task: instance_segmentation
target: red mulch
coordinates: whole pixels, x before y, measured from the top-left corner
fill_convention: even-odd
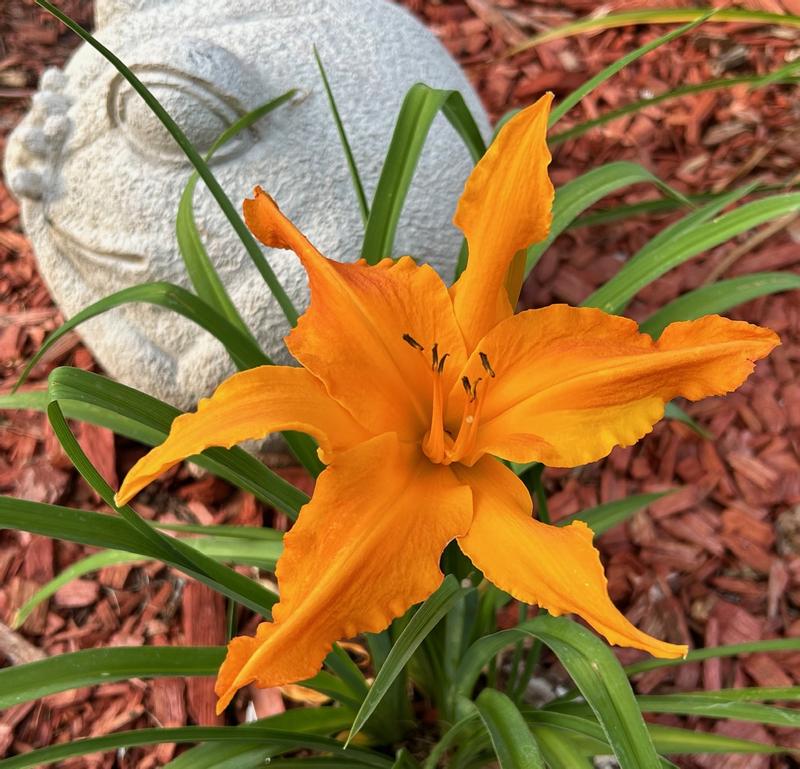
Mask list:
[[[678,423],[662,423],[636,447],[614,451],[608,460],[582,468],[546,473],[555,516],[635,493],[681,487],[601,540],[613,597],[643,629],[670,640],[709,645],[800,634],[800,386],[796,375],[800,358],[800,292],[753,301],[732,315],[775,328],[784,342],[738,393],[687,407],[715,437],[708,442]],[[751,93],[743,86],[659,105],[609,124],[554,150],[553,177],[558,185],[603,162],[634,159],[685,193],[713,190],[755,179],[770,183],[791,182],[800,161],[798,88],[777,85]],[[596,10],[588,0],[532,3],[515,0],[405,0],[464,65],[494,118],[550,88],[560,98],[611,61],[662,32],[662,28],[619,29],[555,42],[509,59],[503,53],[532,33]],[[88,647],[139,644],[213,644],[224,642],[224,604],[207,589],[156,565],[113,567],[64,588],[26,622],[19,637],[0,633],[0,654],[9,664]],[[210,680],[127,681],[58,695],[0,713],[0,755],[88,735],[144,726],[216,723]],[[800,55],[800,32],[786,28],[707,25],[631,66],[591,96],[563,123],[565,127],[650,93],[727,74],[768,72]],[[0,392],[8,390],[28,358],[61,319],[37,273],[28,241],[21,234],[16,204],[0,184]],[[542,259],[524,293],[527,303],[580,302],[672,217],[642,217],[568,232]],[[4,415],[0,435],[0,493],[94,510],[103,506],[68,464],[41,414],[19,413]],[[77,40],[27,0],[9,0],[0,11],[0,143],[25,110],[42,68],[63,62]],[[800,270],[800,223],[786,221],[764,244],[747,235],[682,267],[639,294],[629,311],[638,318],[717,273],[730,276],[761,270]],[[198,521],[285,525],[283,518],[212,477],[198,480],[182,469],[173,472],[140,509],[146,515]],[[800,685],[800,653],[718,660],[645,674],[637,683],[640,692],[753,685]],[[9,622],[16,607],[40,585],[85,553],[84,548],[18,533],[0,533],[0,619]],[[126,470],[142,450],[97,428],[78,426],[79,438],[109,477]],[[63,763],[70,767],[153,767],[166,763],[175,749],[162,747]],[[799,734],[744,724],[695,720],[692,727],[800,747]],[[91,367],[95,364],[75,336],[60,344],[36,370],[31,383],[41,385],[54,365]],[[706,757],[681,763],[686,767],[741,769],[797,766],[791,760],[762,757]],[[88,0],[62,0],[61,7],[81,22],[91,21]],[[797,0],[761,0],[750,7],[800,13]],[[655,196],[652,189],[639,187],[602,204],[638,202]],[[608,9],[680,4],[609,2]],[[262,714],[276,704],[262,699]]]

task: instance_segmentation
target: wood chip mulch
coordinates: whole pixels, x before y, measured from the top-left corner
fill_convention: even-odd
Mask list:
[[[607,460],[586,467],[545,474],[554,517],[635,493],[676,489],[600,540],[613,597],[635,623],[652,634],[699,647],[800,634],[800,292],[752,301],[730,315],[774,328],[784,342],[737,393],[686,407],[714,438],[706,441],[683,424],[665,421],[635,447],[615,450]],[[793,184],[800,159],[800,111],[797,86],[776,85],[751,91],[744,85],[655,105],[556,147],[551,175],[558,185],[601,163],[624,159],[637,161],[685,194],[716,190],[754,180],[770,184]],[[645,25],[560,40],[508,59],[504,53],[532,34],[598,10],[589,0],[537,3],[509,0],[403,0],[462,63],[494,119],[550,88],[559,99],[616,58],[664,32]],[[0,664],[19,664],[39,657],[99,646],[151,644],[220,644],[225,638],[224,602],[208,590],[157,564],[123,564],[66,585],[29,617],[18,634],[0,624]],[[120,729],[214,723],[212,681],[204,679],[119,682],[60,694],[0,712],[0,755]],[[800,56],[800,31],[786,27],[708,24],[629,67],[589,97],[563,121],[562,129],[644,96],[710,78],[769,72]],[[62,321],[37,273],[30,246],[21,231],[16,203],[0,184],[0,392],[7,392],[44,337]],[[674,216],[640,216],[601,226],[576,228],[559,238],[537,267],[523,297],[529,305],[582,301]],[[76,475],[40,413],[20,412],[0,416],[0,493],[73,507],[104,509],[94,493]],[[26,109],[43,67],[63,63],[77,41],[29,0],[11,0],[0,7],[0,145]],[[663,303],[708,280],[770,270],[800,271],[800,220],[795,218],[771,227],[767,240],[751,232],[674,270],[637,296],[629,312],[642,320]],[[138,507],[143,514],[161,519],[286,526],[285,519],[212,477],[196,478],[185,468],[173,471]],[[800,686],[800,653],[743,656],[647,673],[636,681],[641,693],[743,686]],[[0,620],[10,625],[15,610],[40,586],[90,550],[8,530],[0,533]],[[99,428],[75,425],[82,444],[112,484],[141,454],[142,449]],[[160,767],[176,753],[172,745],[63,762],[69,768]],[[698,729],[800,747],[800,733],[754,725],[697,719],[682,723]],[[790,758],[706,756],[679,762],[682,767],[702,769],[756,769],[797,766]],[[95,366],[76,335],[60,344],[34,372],[31,385],[40,387],[56,365]],[[654,189],[641,185],[602,202],[602,207],[654,199]],[[62,0],[60,7],[86,25],[92,21],[88,0]],[[762,0],[748,5],[773,12],[800,12],[797,1]],[[256,701],[260,716],[283,707],[273,696]],[[605,10],[690,3],[633,3],[607,2]],[[625,662],[637,656],[621,650]]]

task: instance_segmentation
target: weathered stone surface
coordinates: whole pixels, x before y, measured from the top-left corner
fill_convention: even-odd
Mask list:
[[[97,3],[98,38],[120,56],[154,92],[201,151],[242,114],[295,86],[303,95],[269,115],[217,154],[211,168],[236,205],[260,183],[322,251],[339,260],[356,260],[363,229],[347,168],[313,56],[315,44],[326,66],[368,196],[371,200],[402,97],[414,82],[461,90],[486,135],[487,119],[465,77],[432,34],[403,10],[384,0],[109,0]],[[83,45],[62,71],[45,72],[29,114],[11,136],[6,157],[6,177],[22,204],[24,226],[33,243],[42,272],[57,302],[68,316],[117,289],[147,281],[167,280],[188,285],[174,234],[178,200],[192,170],[175,144],[138,96],[97,52]],[[109,313],[82,326],[81,333],[98,360],[112,376],[178,406],[190,407],[233,369],[221,345],[182,317],[139,303]],[[451,276],[461,238],[449,221],[471,164],[465,148],[442,116],[437,117],[400,224],[395,253],[411,253]],[[200,234],[237,307],[270,356],[287,362],[282,339],[289,327],[214,200],[201,185],[194,200]],[[306,279],[293,253],[265,249],[268,261],[300,309],[307,301]]]

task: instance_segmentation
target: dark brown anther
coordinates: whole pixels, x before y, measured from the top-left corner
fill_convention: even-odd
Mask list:
[[[483,379],[479,377],[472,386],[470,394],[470,400],[474,402],[477,397],[477,391],[478,385]]]
[[[424,347],[418,342],[410,335],[410,334],[406,333],[401,336],[405,342],[415,349],[419,351],[424,351]]]
[[[468,396],[472,396],[472,389],[471,384],[467,376],[463,376],[461,381],[465,391]]]
[[[432,369],[435,370],[437,369],[439,362],[438,347],[438,343],[434,343],[432,347],[431,353],[432,361]]]
[[[479,352],[479,356],[483,367],[489,375],[493,378],[497,375],[496,374],[491,365],[486,354],[482,352]]]
[[[437,368],[437,373],[442,374],[446,360],[449,356],[449,353],[445,353],[439,361]]]

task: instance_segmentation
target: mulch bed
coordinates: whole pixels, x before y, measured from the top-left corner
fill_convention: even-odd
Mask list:
[[[706,441],[681,423],[663,422],[642,442],[587,467],[545,474],[555,517],[635,493],[679,488],[600,540],[613,597],[635,623],[655,635],[699,646],[800,634],[800,292],[753,301],[731,315],[776,329],[784,342],[736,394],[688,406],[688,410],[715,438]],[[753,91],[741,86],[654,106],[557,147],[552,172],[557,185],[609,160],[634,159],[686,194],[757,180],[776,184],[791,182],[800,162],[800,113],[796,87],[776,86]],[[533,3],[510,0],[404,0],[462,63],[494,118],[550,89],[560,98],[616,58],[660,34],[664,28],[638,27],[561,40],[507,59],[503,53],[533,33],[595,11],[591,2]],[[0,660],[10,664],[95,646],[151,644],[220,644],[225,638],[223,601],[208,589],[155,564],[115,566],[64,587],[13,636],[0,627]],[[63,693],[0,713],[0,755],[130,727],[217,724],[211,680],[165,680],[112,684]],[[728,74],[769,72],[800,56],[800,32],[786,28],[706,25],[630,67],[585,100],[562,125],[566,127],[648,94]],[[0,184],[0,392],[8,392],[24,364],[61,319],[37,273],[30,245],[21,233],[16,204]],[[532,307],[556,301],[579,303],[674,216],[648,216],[570,231],[559,239],[537,267],[523,297]],[[3,415],[0,436],[0,493],[98,511],[104,506],[71,467],[41,414],[22,412]],[[62,63],[76,44],[75,38],[27,0],[11,0],[0,9],[0,145],[27,107],[42,68]],[[783,221],[764,243],[750,233],[689,263],[640,293],[629,310],[639,320],[663,303],[711,278],[767,270],[800,270],[800,221]],[[184,520],[285,526],[287,521],[221,481],[177,469],[137,508],[145,515]],[[800,685],[800,654],[759,654],[651,672],[636,681],[640,693],[750,685],[771,686]],[[8,624],[14,611],[34,590],[87,552],[82,547],[19,533],[0,532],[0,618]],[[140,448],[99,428],[75,426],[84,448],[112,483],[142,453]],[[164,764],[176,751],[171,745],[64,762],[63,767],[152,767]],[[800,734],[750,724],[696,720],[695,728],[800,747]],[[76,335],[61,343],[34,372],[31,383],[41,385],[55,365],[95,366]],[[742,769],[797,766],[792,760],[733,756],[683,760],[684,767]],[[62,0],[61,7],[84,24],[92,21],[89,1]],[[654,198],[654,190],[641,187],[603,202],[603,207]],[[797,3],[766,0],[751,7],[798,13]],[[274,712],[282,703],[265,693],[256,702],[258,714]],[[611,2],[608,9],[630,8],[644,3]]]

